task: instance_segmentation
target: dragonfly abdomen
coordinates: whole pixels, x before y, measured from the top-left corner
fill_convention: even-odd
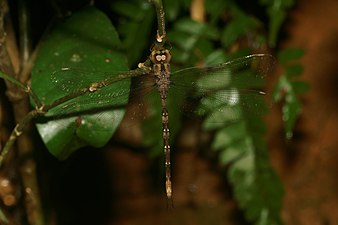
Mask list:
[[[164,148],[165,162],[165,172],[166,178],[165,185],[166,195],[169,202],[172,198],[172,193],[171,174],[171,170],[170,151],[170,132],[168,126],[168,115],[164,102],[164,105],[162,109],[162,117],[163,137]]]
[[[170,150],[170,138],[169,140],[170,134],[168,124],[169,119],[168,118],[168,114],[167,110],[166,105],[167,94],[169,89],[170,83],[170,64],[169,64],[171,57],[169,50],[165,49],[160,49],[152,51],[150,56],[150,60],[154,63],[152,69],[153,67],[153,73],[155,77],[158,90],[160,94],[162,106],[162,117],[163,139],[164,146],[165,164],[165,177],[166,175],[165,186],[166,194],[168,202],[172,207],[172,192],[171,173]]]

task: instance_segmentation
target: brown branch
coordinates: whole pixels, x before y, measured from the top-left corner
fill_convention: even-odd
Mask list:
[[[157,16],[157,22],[158,26],[157,33],[156,41],[160,43],[165,43],[166,36],[165,25],[165,14],[164,12],[162,0],[151,0],[151,1],[155,7],[156,12]]]
[[[32,225],[42,225],[44,221],[41,206],[35,168],[35,161],[31,159],[33,144],[32,140],[28,133],[23,134],[17,143],[19,157],[23,159],[19,169],[24,187],[24,193],[25,199],[24,203],[29,223]],[[21,62],[17,50],[15,36],[10,21],[4,21],[5,16],[7,15],[8,9],[5,1],[1,1],[0,12],[1,12],[0,17],[0,69],[7,74],[12,76],[18,80],[27,80],[27,78],[20,78],[19,67],[23,68],[24,65],[20,66]],[[29,102],[28,95],[19,87],[5,80],[7,88],[7,94],[12,104],[14,116],[16,122],[23,120],[29,112]],[[12,134],[17,132],[19,130],[15,129]]]

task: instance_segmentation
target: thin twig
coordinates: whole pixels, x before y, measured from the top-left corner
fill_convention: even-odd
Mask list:
[[[1,152],[0,157],[0,169],[6,156],[16,140],[23,132],[26,127],[27,127],[31,120],[35,118],[41,114],[38,110],[33,110],[27,114],[21,122],[17,124],[15,128],[13,130],[9,138]]]
[[[155,7],[156,12],[157,16],[158,27],[157,32],[157,36],[156,38],[157,42],[162,43],[164,43],[166,38],[165,23],[165,14],[164,12],[162,0],[151,0],[151,1]]]
[[[29,59],[30,57],[32,45],[31,43],[30,32],[30,14],[28,9],[27,11],[27,1],[23,0],[19,0],[19,12],[18,16],[19,22],[20,35],[19,38],[21,58],[21,65],[25,65]]]
[[[121,73],[117,76],[116,77],[108,78],[99,82],[94,83],[90,84],[86,87],[83,87],[82,89],[75,91],[56,100],[51,103],[42,106],[39,110],[40,110],[40,114],[45,114],[51,109],[77,97],[81,96],[87,93],[91,93],[95,91],[99,91],[100,88],[107,86],[117,81],[119,81],[123,79],[128,79],[133,77],[137,77],[141,75],[145,75],[149,73],[148,68],[146,67],[141,67],[143,68],[138,68],[134,70],[127,71],[123,73]]]
[[[19,169],[24,188],[23,189],[25,196],[25,200],[24,202],[28,220],[31,225],[44,225],[44,219],[41,204],[35,167],[35,161],[26,156],[32,155],[33,144],[28,132],[20,138],[20,139],[17,143],[19,156],[23,159]],[[29,121],[36,116],[37,112],[29,112],[29,102],[28,95],[24,93],[29,91],[29,89],[23,85],[20,85],[19,82],[13,82],[13,80],[6,79],[7,94],[12,102],[12,105],[15,119],[18,124],[12,133],[8,142],[1,153],[1,163],[15,141],[21,134],[23,129],[28,127]],[[19,78],[20,73],[13,69],[13,62],[20,62],[18,55],[20,54],[10,54],[7,52],[17,48],[8,48],[7,45],[15,46],[15,37],[10,26],[5,28],[4,24],[2,22],[0,30],[4,30],[3,47],[0,51],[1,55],[1,60],[7,63],[1,66],[1,70],[14,77],[18,80],[27,80],[27,78]],[[24,25],[20,25],[20,32],[19,37],[26,36],[25,38],[30,39],[26,28],[29,27],[25,22]],[[18,14],[26,16],[28,11],[26,7],[22,7],[20,13]],[[21,60],[21,64],[20,68],[24,68],[26,60]],[[19,123],[18,121],[23,121]]]

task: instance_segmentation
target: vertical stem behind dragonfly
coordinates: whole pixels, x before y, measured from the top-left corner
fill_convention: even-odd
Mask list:
[[[165,26],[165,15],[163,7],[162,0],[153,0],[151,1],[155,7],[156,12],[157,16],[157,25],[158,23],[157,35],[156,40],[159,42],[164,44],[166,35]]]

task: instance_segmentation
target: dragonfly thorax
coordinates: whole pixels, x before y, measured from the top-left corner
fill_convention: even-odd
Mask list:
[[[160,49],[162,50],[153,50],[151,53],[150,57],[149,57],[152,62],[152,63],[156,64],[169,63],[171,59],[171,54],[169,50],[165,49]]]

